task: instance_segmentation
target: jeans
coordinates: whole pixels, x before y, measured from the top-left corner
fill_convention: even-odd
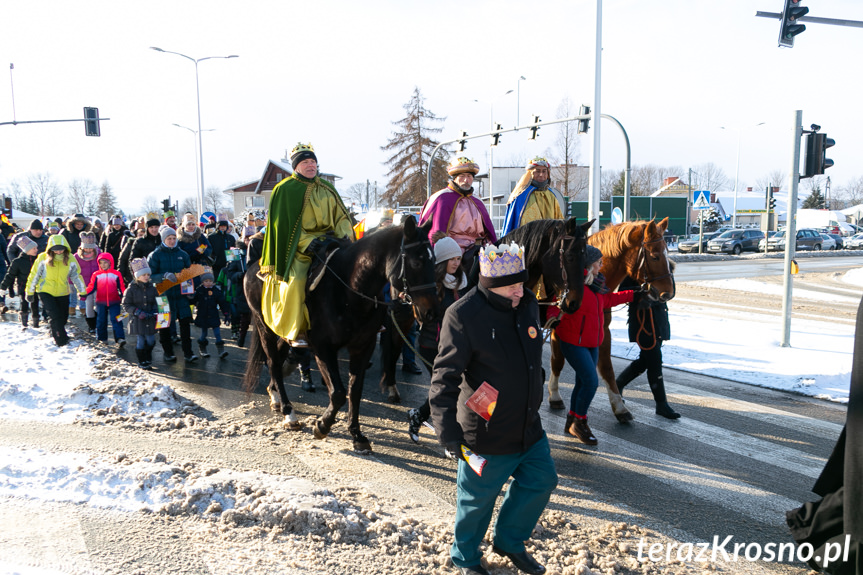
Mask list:
[[[507,552],[516,553],[525,551],[524,541],[528,540],[554,489],[557,485],[558,479],[547,436],[542,437],[524,453],[485,456],[487,461],[480,477],[464,460],[459,460],[457,478],[457,502],[453,544],[451,550],[451,559],[456,566],[465,567],[479,564],[481,556],[479,546],[485,535],[491,520],[497,497],[509,478],[514,478],[504,496],[493,531],[494,545]]]
[[[213,335],[215,339],[215,343],[218,345],[223,344],[220,328],[221,327],[217,326],[212,328],[205,327],[200,327],[200,336],[198,339],[198,343],[207,343],[207,338],[208,330],[212,329]]]
[[[410,329],[405,334],[408,341],[402,344],[402,357],[403,365],[416,365],[416,355],[411,346],[416,346],[418,332],[416,320],[414,321]]]
[[[580,416],[586,416],[591,403],[598,387],[598,376],[596,368],[598,357],[598,347],[589,348],[578,346],[561,341],[560,345],[563,355],[575,372],[575,386],[571,398],[570,411]]]
[[[101,303],[96,303],[96,325],[97,339],[100,341],[107,341],[107,325],[109,317],[111,322],[115,341],[125,339],[124,330],[122,322],[116,319],[121,311],[120,303],[105,304]]]
[[[137,335],[136,340],[136,349],[140,350],[146,347],[153,347],[155,344],[155,335]]]

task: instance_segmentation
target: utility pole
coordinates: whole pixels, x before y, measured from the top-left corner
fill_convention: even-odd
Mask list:
[[[792,160],[790,174],[790,180],[785,233],[786,241],[784,265],[784,274],[782,310],[783,321],[781,347],[790,347],[790,338],[792,303],[793,277],[791,272],[792,264],[796,248],[796,207],[798,195],[800,151],[800,141],[802,134],[802,110],[796,110],[794,114]]]

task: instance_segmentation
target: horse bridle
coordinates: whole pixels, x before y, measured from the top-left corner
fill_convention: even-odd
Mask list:
[[[412,294],[417,294],[426,291],[434,291],[437,285],[433,282],[413,287],[410,286],[407,280],[405,266],[406,254],[406,250],[424,244],[430,247],[429,241],[422,239],[406,244],[403,236],[400,247],[399,262],[400,267],[398,279],[402,285],[402,289],[397,291],[393,281],[391,281],[393,300],[398,299],[404,304],[413,305]]]
[[[672,277],[673,273],[667,273],[659,276],[651,277],[650,267],[647,260],[647,253],[645,247],[649,244],[666,241],[662,237],[652,240],[647,240],[647,229],[645,226],[643,241],[639,249],[636,260],[636,271],[643,271],[644,277],[643,281],[641,283],[642,286],[647,286],[652,282]]]

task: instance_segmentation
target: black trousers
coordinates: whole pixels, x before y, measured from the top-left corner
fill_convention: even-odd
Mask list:
[[[624,386],[646,371],[648,381],[652,388],[656,382],[662,381],[662,356],[661,347],[662,341],[657,339],[656,344],[651,350],[640,350],[639,356],[628,365],[617,379],[618,385],[623,381]]]
[[[51,335],[58,346],[65,346],[69,339],[65,327],[67,323],[69,314],[69,295],[53,296],[44,292],[39,292],[39,296],[44,310],[47,314],[49,319]]]
[[[22,293],[20,305],[21,305],[20,316],[22,325],[26,327],[28,322],[29,315],[32,307],[34,327],[39,323],[39,312],[40,314],[39,298],[35,299],[33,303],[28,302]]]
[[[191,335],[191,327],[192,317],[187,317],[178,320],[179,326],[181,348],[185,357],[189,357],[193,354],[192,350]],[[172,337],[170,333],[170,328],[158,329],[161,346],[165,356],[173,356],[173,344]]]

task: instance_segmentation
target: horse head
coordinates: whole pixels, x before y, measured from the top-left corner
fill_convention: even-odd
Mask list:
[[[583,272],[585,265],[585,247],[587,243],[587,234],[594,220],[578,226],[575,218],[570,218],[564,222],[560,233],[553,239],[549,248],[542,258],[542,275],[544,280],[560,294],[560,308],[565,313],[573,313],[580,307],[584,291]]]
[[[423,226],[418,226],[414,217],[410,216],[404,220],[402,237],[396,264],[389,268],[388,279],[395,291],[404,294],[404,300],[412,305],[415,316],[419,322],[427,321],[435,316],[438,305],[435,287],[434,266],[434,255],[428,239],[432,221],[428,220]]]
[[[667,245],[664,239],[664,234],[668,225],[668,217],[657,223],[651,220],[643,228],[643,233],[638,230],[632,231],[631,240],[634,245],[641,244],[633,261],[629,275],[647,288],[647,296],[654,301],[667,301],[673,298],[675,294],[675,287],[672,267],[668,258]]]

